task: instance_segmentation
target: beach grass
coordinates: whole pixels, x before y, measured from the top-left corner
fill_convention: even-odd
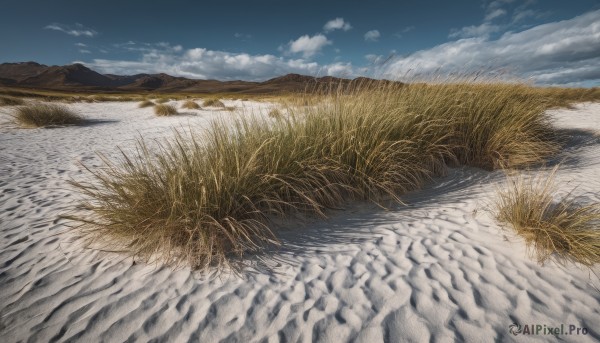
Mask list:
[[[138,104],[138,108],[143,108],[155,106],[155,103],[149,100],[143,100]]]
[[[496,217],[499,222],[505,225],[524,240],[526,244],[539,263],[543,263],[550,259],[559,262],[569,261],[581,263],[586,266],[591,266],[600,262],[600,204],[594,203],[585,205],[578,203],[575,197],[570,193],[560,196],[554,181],[555,170],[548,175],[544,173],[540,176],[532,178],[526,178],[522,176],[509,178],[507,185],[498,191],[496,207]]]
[[[278,109],[273,109],[269,111],[268,116],[274,118],[278,118],[282,117],[282,114],[280,110]]]
[[[187,100],[182,104],[182,108],[187,109],[199,109],[201,108],[199,104],[192,100]]]
[[[558,137],[545,110],[548,106],[544,97],[523,84],[466,83],[432,85],[420,84],[407,86],[388,83],[380,87],[332,90],[317,98],[307,97],[299,103],[311,102],[306,106],[286,108],[287,115],[275,121],[265,117],[245,116],[229,121],[215,121],[207,131],[176,134],[173,138],[155,146],[140,139],[136,153],[124,153],[120,159],[105,159],[106,168],[89,170],[95,182],[73,182],[74,186],[85,195],[84,214],[71,218],[80,222],[79,230],[95,244],[106,244],[151,261],[188,265],[195,269],[238,267],[246,263],[245,256],[262,252],[265,247],[279,244],[270,219],[311,215],[325,217],[329,209],[341,207],[349,201],[370,201],[384,206],[389,200],[399,202],[404,193],[418,189],[433,178],[444,174],[448,166],[468,165],[489,169],[526,167],[542,163],[560,149]]]
[[[14,106],[23,105],[25,101],[20,98],[9,96],[0,96],[0,106]]]
[[[225,107],[224,103],[219,100],[220,99],[215,98],[205,99],[202,106],[207,107]]]
[[[177,109],[173,106],[172,105],[160,104],[156,104],[154,108],[154,111],[157,116],[168,116],[177,115],[178,113]]]
[[[80,124],[83,120],[83,118],[66,107],[62,105],[36,103],[16,108],[13,117],[17,124],[24,127],[40,127],[59,126]]]

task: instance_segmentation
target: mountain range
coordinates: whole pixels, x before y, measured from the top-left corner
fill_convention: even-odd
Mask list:
[[[49,66],[33,62],[20,62],[18,63],[6,63],[0,64],[0,86],[78,92],[106,91],[111,92],[134,92],[147,91],[169,93],[258,93],[298,92],[313,88],[317,85],[338,84],[350,84],[356,82],[366,82],[373,80],[364,77],[351,80],[327,76],[318,78],[299,74],[289,74],[261,82],[241,81],[227,81],[192,79],[172,76],[164,73],[154,74],[118,75],[99,73],[81,64],[74,64],[62,66]]]

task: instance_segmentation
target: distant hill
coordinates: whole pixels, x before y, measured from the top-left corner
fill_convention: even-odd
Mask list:
[[[278,77],[262,82],[203,80],[172,76],[164,73],[156,74],[141,74],[125,76],[99,73],[81,64],[76,64],[61,66],[48,66],[33,62],[21,62],[19,63],[6,63],[0,64],[0,86],[83,92],[99,91],[122,92],[133,92],[146,91],[174,93],[178,92],[195,93],[216,93],[220,92],[233,93],[258,93],[263,94],[283,92],[295,92],[313,89],[323,85],[350,84],[354,82],[365,82],[374,80],[362,77],[353,80],[333,77],[329,76],[317,78],[309,76],[296,74],[290,74]]]

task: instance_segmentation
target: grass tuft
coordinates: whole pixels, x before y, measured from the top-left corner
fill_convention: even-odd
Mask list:
[[[138,108],[144,108],[148,107],[155,106],[155,103],[149,100],[143,100],[145,101],[141,101],[138,105]]]
[[[509,179],[507,187],[499,191],[496,206],[496,217],[498,221],[509,226],[518,235],[522,237],[537,259],[540,264],[551,258],[558,262],[567,261],[572,261],[580,263],[586,266],[591,266],[600,262],[600,204],[580,205],[570,193],[559,198],[554,181],[555,170],[549,175],[543,175],[536,178],[513,177]]]
[[[184,104],[183,102],[182,108],[187,109],[199,109],[201,108],[199,104],[194,101],[190,100],[187,100]]]
[[[204,99],[203,106],[206,107],[225,107],[224,103],[222,102],[218,99],[206,99],[205,101]]]
[[[276,118],[281,118],[282,116],[282,114],[280,110],[276,109],[272,109],[268,114],[269,117]]]
[[[24,100],[23,100],[19,98],[8,96],[0,96],[0,106],[15,106],[22,105],[25,103]]]
[[[158,104],[163,104],[168,102],[171,100],[168,98],[159,98],[154,101]]]
[[[170,105],[161,104],[157,104],[154,108],[155,114],[158,116],[166,116],[177,115],[178,113],[177,109],[174,106]]]
[[[37,103],[17,108],[13,117],[18,124],[24,127],[44,127],[53,126],[72,125],[81,123],[83,121],[82,117],[68,109],[67,107],[61,105],[51,104],[41,104]]]
[[[444,174],[449,165],[468,165],[491,169],[503,167],[522,167],[542,162],[559,149],[556,135],[546,114],[543,98],[522,85],[460,83],[460,84],[398,86],[393,84],[378,88],[333,90],[306,106],[286,108],[287,115],[276,121],[267,118],[250,116],[214,122],[210,130],[177,135],[158,147],[150,147],[141,139],[135,153],[125,153],[117,160],[105,160],[108,167],[91,171],[93,183],[73,183],[86,197],[85,214],[74,218],[83,224],[78,228],[94,242],[118,247],[136,256],[167,263],[186,264],[198,269],[236,267],[243,264],[247,255],[264,251],[264,247],[278,242],[268,218],[301,215],[325,216],[328,209],[338,208],[348,201],[359,200],[380,203],[391,199],[400,202],[402,194],[420,188],[433,177]]]

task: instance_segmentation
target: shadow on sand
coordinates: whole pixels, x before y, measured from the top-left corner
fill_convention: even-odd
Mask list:
[[[327,211],[328,218],[324,219],[316,218],[296,219],[274,222],[275,232],[281,243],[281,247],[268,249],[262,254],[249,257],[250,266],[243,269],[243,274],[248,276],[256,273],[277,274],[281,266],[298,264],[299,256],[314,256],[324,251],[331,251],[325,247],[332,245],[348,246],[348,250],[367,241],[374,241],[379,238],[382,228],[391,227],[404,217],[409,222],[425,218],[432,210],[475,197],[481,192],[481,188],[491,184],[499,185],[506,180],[506,172],[499,170],[493,172],[471,167],[449,168],[446,176],[434,179],[421,189],[406,194],[401,198],[404,204],[385,202],[383,208],[371,203],[362,202],[348,204],[343,210]],[[572,129],[562,129],[558,132],[564,137],[563,150],[546,164],[533,169],[533,171],[548,169],[560,164],[560,168],[570,170],[595,163],[581,156],[583,151],[600,143],[600,136],[588,130]],[[336,250],[336,254],[345,250]],[[483,202],[490,199],[482,199]]]

